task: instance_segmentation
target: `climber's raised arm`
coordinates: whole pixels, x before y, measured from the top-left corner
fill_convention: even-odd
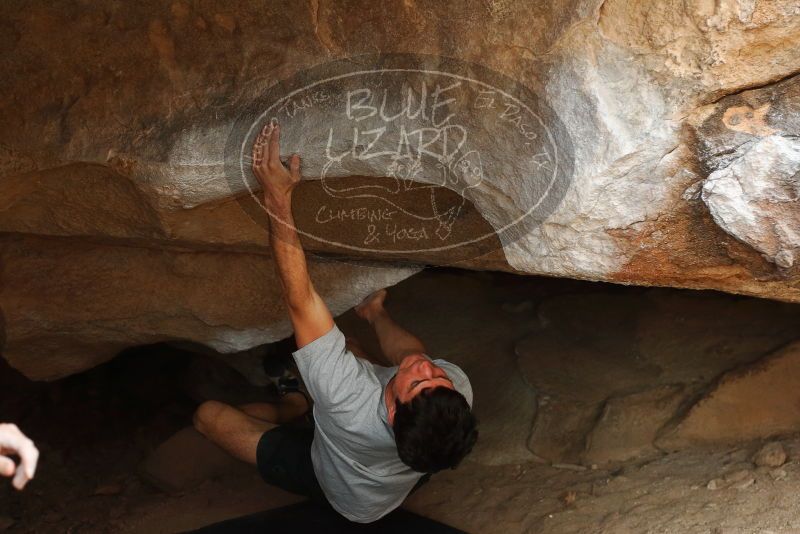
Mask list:
[[[253,145],[253,171],[263,188],[265,206],[269,214],[270,225],[269,229],[270,243],[277,272],[282,285],[283,293],[294,329],[297,346],[303,347],[328,332],[334,325],[332,316],[325,303],[317,293],[309,276],[306,260],[295,226],[291,208],[292,192],[301,179],[299,154],[292,154],[288,171],[280,160],[280,126],[271,122],[264,126]]]

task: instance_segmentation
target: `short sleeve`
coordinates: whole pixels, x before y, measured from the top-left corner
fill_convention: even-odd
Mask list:
[[[359,388],[359,382],[369,371],[363,361],[353,355],[345,346],[345,337],[336,324],[327,333],[294,352],[293,356],[306,386],[313,400],[318,406],[337,411],[348,411],[348,404],[360,403],[359,394],[362,388]]]
[[[471,409],[473,405],[473,393],[471,384],[465,372],[458,366],[445,360],[439,359],[433,361],[436,365],[440,367],[445,371],[452,382],[456,390],[464,396]]]

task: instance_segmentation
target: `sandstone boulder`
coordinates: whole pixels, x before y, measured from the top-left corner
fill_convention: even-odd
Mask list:
[[[332,307],[341,312],[377,286],[406,277],[420,263],[639,284],[713,289],[799,302],[797,112],[800,95],[800,19],[792,3],[750,1],[631,3],[620,0],[569,0],[548,4],[515,0],[459,5],[431,0],[400,2],[247,2],[229,6],[153,1],[98,4],[35,1],[0,5],[0,47],[5,75],[0,87],[0,250],[5,357],[32,377],[55,378],[103,361],[122,346],[164,339],[186,339],[227,351],[248,348],[286,334],[268,261],[264,220],[245,156],[251,129],[274,115],[286,126],[285,149],[303,154],[305,181],[294,206],[307,250],[345,260],[390,262],[386,268],[320,262],[312,268]],[[222,288],[222,272],[231,273],[234,289]]]
[[[771,467],[776,468],[781,466],[787,461],[787,453],[780,442],[772,442],[765,445],[757,451],[752,460],[755,465],[761,467]]]
[[[225,353],[237,352],[287,336],[292,332],[280,293],[280,286],[269,257],[261,254],[155,248],[36,236],[17,235],[0,241],[0,301],[3,305],[0,323],[6,336],[3,353],[12,365],[33,379],[52,379],[83,370],[108,360],[125,347],[165,341],[193,341]],[[315,262],[310,267],[317,289],[336,315],[346,311],[372,290],[391,285],[413,273],[414,269],[377,266],[359,266],[336,262]]]
[[[602,413],[595,423],[586,440],[586,450],[582,456],[583,463],[601,465],[613,462],[622,462],[627,460],[647,458],[661,453],[653,444],[659,431],[672,417],[684,399],[681,386],[663,386],[635,394],[608,399],[603,407]]]
[[[752,365],[745,366],[727,373],[683,415],[674,424],[664,430],[656,443],[660,449],[674,450],[700,445],[714,445],[761,438],[796,432],[800,427],[800,344],[795,342]]]
[[[538,326],[516,343],[519,371],[538,394],[539,405],[528,445],[535,454],[556,462],[599,464],[658,454],[658,449],[653,444],[668,423],[673,422],[684,405],[703,392],[716,378],[730,369],[754,364],[776,348],[796,339],[800,318],[792,305],[761,300],[648,288],[635,293],[631,291],[564,294],[543,299],[535,309]],[[751,433],[766,433],[774,422],[766,419],[760,422],[752,421]]]

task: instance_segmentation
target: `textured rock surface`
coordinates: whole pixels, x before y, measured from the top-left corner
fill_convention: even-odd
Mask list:
[[[715,386],[708,392],[671,428],[666,430],[657,443],[662,449],[686,448],[690,446],[730,443],[753,438],[763,438],[796,432],[800,424],[800,344],[794,343],[755,364],[726,373]]]
[[[657,454],[662,443],[656,440],[682,419],[686,410],[711,387],[716,379],[730,369],[752,364],[797,337],[800,320],[795,305],[755,299],[659,289],[555,295],[541,300],[535,307],[536,327],[515,344],[519,368],[527,383],[537,392],[538,409],[528,443],[530,451],[553,462],[600,464]],[[749,426],[747,438],[769,436],[773,423],[790,427],[782,415],[768,416],[769,409],[762,410],[752,395],[741,400],[764,418],[733,426]],[[696,427],[707,431],[709,441],[736,434],[722,420],[713,426],[698,422]],[[781,390],[791,399],[789,384]],[[685,447],[688,442],[684,439],[676,448]],[[713,420],[719,413],[706,415]]]
[[[659,431],[674,415],[683,399],[681,386],[662,386],[639,393],[608,399],[605,404],[601,415],[594,424],[591,432],[587,437],[586,450],[582,458],[584,463],[601,465],[611,462],[618,462],[655,456],[661,453],[653,444]]]
[[[770,442],[762,447],[752,458],[753,463],[757,466],[766,467],[772,467],[776,468],[781,466],[787,461],[787,454],[784,448],[780,442]]]
[[[734,237],[749,245],[781,268],[792,268],[800,246],[800,211],[796,208],[800,194],[800,143],[781,136],[768,136],[756,142],[739,158],[727,167],[711,173],[704,183],[701,195],[718,225]]]
[[[512,237],[502,236],[465,250],[349,251],[350,259],[397,259],[638,284],[717,289],[799,302],[797,137],[800,132],[800,9],[795,3],[734,0],[630,4],[621,0],[567,0],[551,3],[499,0],[455,6],[434,0],[398,2],[249,2],[236,5],[144,2],[95,4],[34,1],[0,5],[0,49],[4,74],[0,92],[0,217],[6,357],[33,376],[54,377],[85,368],[125,344],[181,337],[229,350],[267,341],[287,331],[277,310],[243,322],[241,308],[223,303],[220,270],[248,271],[237,278],[238,298],[275,300],[262,225],[242,209],[247,184],[232,185],[225,175],[225,145],[242,110],[277,82],[323,62],[367,53],[411,52],[475,62],[524,84],[548,108],[559,143],[571,145],[569,186],[546,220]],[[499,222],[528,207],[536,188],[506,172],[520,161],[520,145],[490,135],[493,117],[476,113],[466,124],[482,159],[466,161],[468,169],[482,169],[479,181],[451,189],[470,201],[450,221],[454,237],[495,231]],[[325,264],[313,268],[339,312],[373,287],[407,276],[412,269],[374,270],[350,264]],[[282,117],[288,131],[286,148],[306,155],[304,174],[311,180],[325,174],[320,155],[325,148],[317,121],[307,132],[299,115]],[[343,251],[326,243],[331,237],[360,236],[367,226],[353,218],[326,226],[325,240],[305,238],[308,248],[321,253]],[[298,224],[313,224],[326,186],[315,179],[298,193]],[[167,264],[193,257],[207,284],[174,283]],[[389,176],[383,166],[363,165],[337,170],[342,180],[368,180]],[[420,239],[408,228],[384,234],[385,239]],[[116,276],[109,264],[123,265],[143,278]],[[49,295],[61,271],[72,273],[72,280]],[[33,265],[56,280],[31,282]],[[92,328],[114,316],[116,322],[99,337]],[[406,202],[417,207],[426,191],[409,191]],[[381,200],[372,199],[359,206],[371,213],[382,208]],[[103,300],[89,306],[78,290]],[[350,132],[352,123],[343,119],[332,126]],[[388,104],[400,106],[398,91]],[[59,237],[49,242],[29,235]],[[142,289],[141,281],[163,290]],[[30,345],[37,336],[48,344]]]
[[[30,377],[38,379],[51,379],[85,369],[109,359],[125,347],[162,341],[180,340],[201,343],[222,352],[235,352],[287,336],[291,330],[280,293],[280,286],[268,256],[257,254],[155,248],[48,237],[16,236],[1,241],[0,294],[4,311],[0,318],[6,336],[4,354],[12,365]],[[358,303],[361,297],[377,288],[392,285],[415,271],[408,269],[377,267],[359,267],[337,262],[316,262],[310,267],[317,288],[334,313],[341,313]]]

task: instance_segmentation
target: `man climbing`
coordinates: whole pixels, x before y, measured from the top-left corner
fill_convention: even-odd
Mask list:
[[[291,156],[288,171],[279,159],[280,126],[270,121],[262,130],[253,146],[253,171],[263,187],[265,205],[270,215],[270,244],[299,349],[292,354],[313,402],[314,428],[286,424],[309,412],[311,403],[301,391],[285,393],[278,404],[257,403],[234,407],[215,401],[204,402],[195,413],[195,428],[240,460],[256,464],[266,482],[327,503],[349,520],[364,523],[375,521],[399,506],[425,475],[456,466],[471,450],[477,439],[476,421],[471,411],[472,391],[468,378],[459,367],[443,360],[430,360],[421,341],[394,322],[384,307],[385,289],[373,294],[357,307],[356,313],[374,327],[388,366],[375,365],[359,346],[344,337],[309,278],[305,256],[294,226],[291,208],[292,191],[301,179],[299,155]]]

